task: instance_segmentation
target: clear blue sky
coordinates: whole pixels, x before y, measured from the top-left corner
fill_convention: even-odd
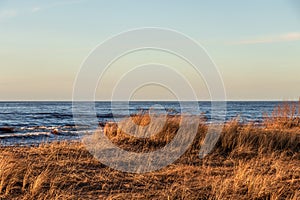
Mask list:
[[[300,92],[300,2],[287,0],[211,1],[147,0],[112,0],[102,1],[90,0],[32,1],[0,0],[0,100],[71,100],[73,83],[81,63],[92,49],[110,36],[129,29],[141,27],[161,27],[173,29],[189,35],[205,47],[209,54],[220,69],[225,84],[228,100],[283,100],[298,99]]]

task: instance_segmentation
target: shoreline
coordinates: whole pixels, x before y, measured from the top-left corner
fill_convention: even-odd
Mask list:
[[[109,168],[94,158],[82,143],[74,141],[49,143],[36,146],[10,146],[6,147],[0,146],[0,198],[15,199],[79,199],[101,199],[105,198],[112,199],[235,199],[299,199],[300,175],[300,125],[294,119],[283,122],[274,120],[268,122],[268,128],[261,128],[251,124],[242,125],[235,121],[225,124],[221,136],[212,152],[202,159],[199,158],[199,150],[202,144],[207,129],[204,123],[200,125],[195,139],[190,147],[176,162],[157,171],[140,174],[122,172]],[[125,150],[143,152],[153,151],[160,148],[170,141],[176,132],[179,120],[171,117],[162,131],[158,133],[157,137],[151,137],[147,139],[135,139],[119,130],[113,123],[106,124],[103,131],[111,141]],[[140,125],[148,124],[149,116],[138,116],[133,120]]]

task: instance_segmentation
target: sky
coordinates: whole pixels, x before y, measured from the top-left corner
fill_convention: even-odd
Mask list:
[[[203,46],[220,71],[228,100],[298,100],[300,93],[300,3],[295,0],[263,0],[241,1],[237,0],[219,1],[214,0],[210,1],[189,0],[185,1],[173,0],[154,0],[150,1],[140,0],[114,0],[108,1],[98,0],[70,0],[34,1],[0,0],[0,100],[72,100],[72,96],[74,81],[82,63],[93,49],[102,42],[114,35],[132,29],[144,27],[160,27],[178,31],[192,38]],[[114,72],[110,73],[107,79],[114,79],[114,73],[120,73],[119,66],[129,65],[143,61],[159,60],[163,59],[171,65],[175,65],[183,71],[189,67],[187,63],[182,62],[173,56],[152,52],[144,52],[124,59],[115,64]],[[133,97],[137,99],[169,99],[172,94],[160,88],[149,86],[134,93]],[[203,81],[199,82],[199,100],[207,100],[209,93],[205,88]],[[104,93],[95,95],[98,100],[105,100],[108,95]]]

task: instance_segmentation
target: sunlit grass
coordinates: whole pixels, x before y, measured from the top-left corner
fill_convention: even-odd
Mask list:
[[[266,117],[263,126],[252,124],[240,124],[237,119],[225,124],[220,138],[211,154],[203,159],[197,157],[208,127],[201,118],[196,138],[187,152],[175,163],[158,171],[144,174],[134,174],[117,171],[105,166],[95,159],[86,149],[84,145],[78,142],[57,142],[49,144],[43,144],[37,147],[1,147],[0,164],[0,198],[9,199],[96,199],[100,198],[117,199],[247,199],[299,199],[300,195],[298,191],[300,187],[300,128],[298,111],[288,104],[275,110],[272,116]],[[163,127],[154,135],[149,138],[136,138],[126,133],[114,123],[107,123],[104,128],[104,132],[112,142],[124,149],[139,152],[151,151],[160,148],[172,140],[180,126],[180,116],[169,116]],[[146,127],[150,123],[148,115],[137,115],[132,117],[135,123]],[[125,127],[129,124],[126,120],[121,123],[126,131],[134,127]],[[157,127],[151,127],[154,131]]]

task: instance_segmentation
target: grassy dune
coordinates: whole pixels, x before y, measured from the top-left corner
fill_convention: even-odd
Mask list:
[[[203,159],[198,158],[199,150],[206,134],[207,126],[202,118],[195,140],[186,153],[174,163],[158,171],[144,174],[134,174],[117,171],[103,165],[89,154],[82,143],[74,142],[63,142],[47,144],[43,144],[37,147],[1,147],[0,164],[0,199],[100,199],[104,198],[113,199],[201,199],[300,199],[300,118],[296,115],[297,111],[295,106],[286,105],[275,110],[272,116],[267,116],[263,125],[247,124],[240,124],[236,119],[224,125],[222,133],[213,151]],[[142,152],[152,151],[165,145],[174,137],[178,129],[180,121],[180,116],[169,116],[161,131],[157,134],[145,139],[135,138],[125,133],[113,123],[107,123],[104,128],[104,132],[114,144],[131,151]],[[142,127],[150,123],[148,115],[137,115],[131,118]],[[129,124],[125,121],[121,124],[125,126]]]

